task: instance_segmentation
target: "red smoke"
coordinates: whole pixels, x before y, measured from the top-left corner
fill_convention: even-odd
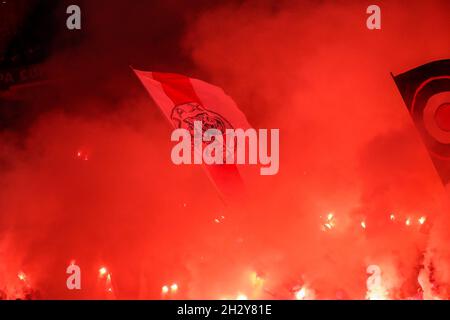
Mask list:
[[[47,64],[51,76],[59,79],[51,89],[58,93],[39,92],[24,101],[39,113],[25,130],[4,132],[0,137],[0,290],[19,286],[18,272],[24,272],[43,298],[108,298],[98,278],[99,267],[106,266],[111,272],[116,298],[236,298],[239,294],[254,298],[294,298],[299,287],[306,286],[319,299],[364,299],[366,294],[367,266],[378,265],[390,298],[408,298],[429,287],[417,283],[421,270],[434,286],[435,297],[450,298],[450,278],[448,198],[406,109],[389,72],[400,73],[429,61],[449,57],[450,6],[447,1],[379,1],[382,12],[382,30],[369,31],[365,25],[367,2],[340,3],[304,1],[265,1],[258,5],[239,1],[179,8],[174,0],[164,5],[123,4],[85,4],[85,39],[79,46],[55,55]],[[176,166],[170,162],[170,127],[129,69],[130,64],[140,69],[188,74],[219,86],[232,96],[255,128],[280,128],[280,172],[275,176],[258,176],[250,183],[248,204],[225,207],[200,167]],[[82,269],[82,291],[68,291],[65,270],[73,259]],[[176,292],[170,291],[171,284],[177,284]],[[162,296],[162,286],[169,291]],[[423,226],[418,220],[426,216]]]

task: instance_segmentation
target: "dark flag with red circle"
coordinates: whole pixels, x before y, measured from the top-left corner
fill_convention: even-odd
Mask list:
[[[450,60],[440,60],[428,63],[393,77],[399,90],[416,126],[420,133],[429,151],[436,168],[442,179],[445,186],[450,182]]]

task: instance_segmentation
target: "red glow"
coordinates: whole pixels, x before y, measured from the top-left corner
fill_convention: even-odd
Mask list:
[[[90,35],[72,50],[60,50],[45,63],[50,75],[64,80],[30,98],[22,97],[28,128],[0,132],[0,297],[59,299],[359,299],[372,298],[407,299],[421,293],[426,298],[450,299],[450,219],[447,195],[423,145],[390,76],[439,57],[448,57],[450,50],[448,42],[450,26],[448,1],[379,1],[383,11],[382,32],[369,32],[365,26],[366,1],[281,1],[276,6],[243,1],[236,5],[223,5],[222,1],[203,7],[188,1],[172,6],[160,0],[161,11],[173,16],[160,16],[149,3],[111,2],[111,11],[93,0],[83,6]],[[262,177],[245,168],[248,194],[242,203],[224,203],[203,171],[197,166],[175,166],[170,160],[171,128],[128,67],[131,63],[137,68],[177,72],[197,77],[221,87],[233,99],[256,128],[280,128],[280,172],[274,176]],[[82,290],[68,290],[66,284],[68,260],[82,271]],[[366,269],[370,265],[380,266],[382,282],[368,289]],[[440,128],[448,130],[449,105],[438,110],[437,120]],[[33,118],[35,109],[42,113]]]
[[[436,111],[435,117],[438,125],[441,129],[446,131],[450,131],[450,103],[446,103],[439,106],[439,107]]]

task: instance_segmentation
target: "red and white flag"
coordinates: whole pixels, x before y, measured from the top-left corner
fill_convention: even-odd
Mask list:
[[[232,99],[220,88],[200,80],[177,74],[141,71],[133,69],[155,102],[160,108],[174,128],[183,128],[188,130],[192,133],[193,121],[202,121],[204,131],[208,129],[219,129],[224,135],[226,129],[246,129],[251,128],[245,116]],[[242,195],[243,187],[243,182],[236,165],[232,164],[204,165],[209,176],[221,194],[228,200]]]

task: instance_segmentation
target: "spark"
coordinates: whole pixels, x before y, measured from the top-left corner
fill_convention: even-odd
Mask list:
[[[18,276],[19,280],[24,281],[26,281],[27,277],[25,273],[21,271],[18,273]]]
[[[395,220],[395,215],[393,214],[390,215],[390,220],[393,221]]]
[[[256,272],[252,272],[250,278],[251,282],[253,286],[253,287],[258,288],[262,288],[264,284],[264,279]]]
[[[89,160],[89,158],[87,152],[85,152],[81,150],[77,151],[77,158],[78,158],[85,161]]]
[[[248,298],[245,294],[239,293],[236,298],[236,300],[248,300]]]
[[[332,213],[328,213],[326,218],[326,222],[323,224],[322,228],[325,232],[326,229],[330,230],[335,227],[334,214]]]
[[[426,217],[423,216],[418,219],[419,224],[423,225],[426,221]]]
[[[380,287],[379,288],[373,289],[372,290],[368,292],[366,296],[367,300],[388,300],[388,296],[386,291],[384,288]]]
[[[107,274],[106,285],[106,290],[108,293],[112,293],[113,292],[113,288],[112,283],[111,274],[109,273]]]
[[[100,277],[102,277],[108,273],[108,271],[106,267],[102,267],[99,269],[99,273]]]
[[[165,284],[162,288],[162,292],[163,294],[167,294],[169,291],[169,287],[166,285]]]
[[[178,290],[178,285],[175,283],[171,285],[170,288],[171,292],[177,292]]]
[[[18,276],[19,280],[23,282],[24,282],[24,283],[27,287],[31,287],[30,286],[29,280],[27,276],[24,272],[20,271],[17,276]]]
[[[315,294],[314,290],[311,289],[304,285],[300,289],[296,290],[299,287],[295,288],[294,289],[294,296],[296,300],[314,300],[315,298]]]
[[[306,297],[306,289],[307,288],[303,287],[295,293],[295,296],[296,300],[304,300]]]
[[[99,278],[106,278],[105,283],[105,290],[109,293],[113,293],[112,279],[112,275],[111,274],[105,266],[103,266],[99,268]]]
[[[409,226],[411,225],[411,220],[412,219],[408,218],[407,219],[405,222],[406,225]]]
[[[365,221],[362,221],[361,223],[361,227],[364,229],[366,229],[366,225]]]
[[[222,222],[225,218],[226,217],[222,215],[214,219],[214,222],[217,223],[217,224]]]

